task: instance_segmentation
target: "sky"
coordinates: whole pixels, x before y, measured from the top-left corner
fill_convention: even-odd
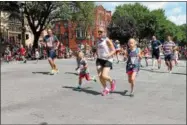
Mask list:
[[[180,25],[186,23],[186,2],[138,2],[146,6],[151,10],[153,10],[161,8],[165,10],[165,14],[169,20],[173,22],[178,25]],[[114,12],[115,11],[115,7],[122,4],[135,3],[133,2],[96,2],[97,5],[103,5],[103,7],[107,10]]]

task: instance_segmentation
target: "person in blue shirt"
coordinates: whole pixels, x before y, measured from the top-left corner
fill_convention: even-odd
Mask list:
[[[156,36],[153,36],[152,39],[151,43],[152,53],[152,60],[153,64],[152,68],[153,70],[155,66],[155,62],[157,59],[158,65],[158,69],[162,68],[161,67],[160,51],[160,49],[161,45],[162,46],[161,42],[158,40],[157,40]]]

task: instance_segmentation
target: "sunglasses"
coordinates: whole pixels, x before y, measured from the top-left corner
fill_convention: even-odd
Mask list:
[[[102,31],[98,31],[98,33],[104,33]]]

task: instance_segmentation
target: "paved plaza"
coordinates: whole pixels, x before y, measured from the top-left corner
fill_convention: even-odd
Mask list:
[[[56,60],[61,73],[53,76],[47,74],[50,69],[48,62],[46,60],[42,60],[36,65],[34,61],[30,61],[26,64],[3,64],[1,67],[1,124],[40,124],[44,122],[51,124],[130,124],[186,124],[186,61],[181,61],[178,67],[175,67],[172,74],[166,73],[167,69],[164,64],[160,70],[151,71],[151,66],[142,68],[137,77],[136,84],[135,96],[131,98],[127,95],[124,95],[124,90],[130,89],[125,72],[125,63],[121,62],[120,64],[114,64],[114,69],[110,72],[111,76],[115,78],[117,82],[117,87],[115,92],[104,97],[100,95],[101,89],[102,91],[100,83],[88,82],[84,82],[83,90],[79,92],[73,90],[77,86],[78,78],[75,74],[76,63],[74,59]],[[92,75],[96,75],[95,65],[95,61],[89,61],[89,68]]]

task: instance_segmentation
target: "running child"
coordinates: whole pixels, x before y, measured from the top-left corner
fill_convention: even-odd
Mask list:
[[[88,65],[86,59],[84,58],[84,54],[81,52],[80,51],[78,56],[80,60],[79,67],[77,68],[80,68],[79,79],[79,84],[77,88],[75,89],[80,90],[81,90],[81,87],[83,78],[86,78],[87,81],[89,81],[93,80],[95,83],[96,81],[95,77],[92,77],[91,79],[88,69]]]
[[[138,74],[140,67],[140,61],[142,57],[140,48],[137,48],[135,39],[133,39],[131,38],[128,42],[129,49],[125,52],[125,56],[127,59],[126,72],[128,76],[128,82],[129,82],[131,86],[131,90],[130,95],[132,98],[134,95],[134,90],[136,75]]]

